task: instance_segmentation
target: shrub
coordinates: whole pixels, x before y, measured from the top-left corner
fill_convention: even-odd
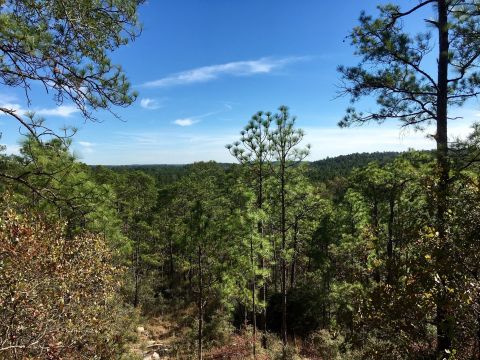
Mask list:
[[[327,359],[331,360],[340,359],[341,349],[344,343],[344,337],[339,334],[333,334],[326,329],[322,329],[312,334],[309,338],[307,343],[307,347],[309,355],[318,356],[322,359]]]
[[[413,359],[406,354],[405,348],[398,344],[392,341],[371,336],[369,336],[366,341],[363,345],[362,348],[348,353],[344,358],[346,360],[357,360],[361,359],[370,360],[398,360]],[[421,359],[421,357],[415,357],[415,359]]]
[[[214,346],[218,346],[225,345],[230,339],[233,334],[235,329],[231,323],[230,316],[219,310],[214,313],[209,321],[205,324],[204,331],[205,342],[209,344]]]
[[[132,317],[130,310],[121,307],[115,296],[119,284],[118,275],[121,271],[111,265],[111,255],[102,237],[85,233],[70,238],[66,236],[65,224],[49,224],[39,216],[13,210],[8,206],[0,217],[0,320],[0,359],[17,358],[79,358],[81,353],[83,358],[115,358],[122,351],[127,325]]]

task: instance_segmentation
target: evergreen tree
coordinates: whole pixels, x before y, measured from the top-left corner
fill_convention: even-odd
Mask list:
[[[135,97],[120,66],[111,63],[108,53],[134,39],[140,30],[137,18],[137,7],[142,1],[136,0],[118,1],[64,1],[28,1],[8,0],[3,2],[0,15],[0,34],[2,41],[10,46],[2,46],[0,60],[0,77],[5,85],[25,89],[28,99],[31,83],[39,83],[53,92],[55,100],[60,104],[65,100],[72,101],[86,117],[92,117],[91,109],[108,109],[113,105],[125,106],[131,103]],[[42,124],[23,117],[13,109],[1,108],[0,111],[18,120],[33,135]]]
[[[378,112],[365,114],[349,107],[346,117],[340,122],[341,126],[372,121],[382,122],[388,119],[398,119],[406,126],[422,127],[433,121],[436,126],[435,140],[437,145],[436,154],[437,159],[436,210],[435,226],[441,246],[434,255],[441,281],[439,285],[442,289],[437,296],[437,314],[436,318],[438,354],[443,354],[452,348],[453,326],[454,320],[448,313],[450,306],[449,293],[445,286],[449,279],[449,256],[452,246],[452,240],[448,235],[448,194],[450,171],[448,144],[448,121],[452,118],[451,107],[463,105],[469,98],[475,97],[479,93],[480,80],[476,67],[480,64],[478,0],[451,1],[447,0],[426,0],[402,11],[399,5],[390,4],[379,6],[380,15],[376,18],[362,13],[359,26],[355,27],[350,35],[351,40],[362,60],[358,66],[338,68],[345,82],[344,90],[354,102],[365,95],[375,95],[379,106]],[[425,13],[429,8],[433,8],[435,17],[426,19],[427,31],[417,34],[410,34],[406,29],[405,23],[412,16]],[[432,69],[430,55],[435,48],[436,66]],[[435,35],[429,29],[433,28]]]
[[[276,180],[278,187],[278,193],[280,200],[280,210],[279,229],[281,240],[281,281],[282,303],[282,339],[284,347],[284,352],[287,345],[287,241],[288,226],[287,221],[287,187],[291,177],[291,171],[296,166],[308,155],[309,146],[303,149],[297,147],[302,140],[304,135],[303,131],[294,127],[296,118],[290,116],[287,107],[281,106],[278,112],[274,117],[276,127],[269,133],[270,151],[272,154],[271,171]]]
[[[262,211],[264,207],[265,189],[265,182],[269,175],[269,167],[268,163],[271,157],[269,141],[269,128],[272,121],[272,117],[271,113],[258,112],[252,118],[242,131],[240,140],[231,145],[226,146],[230,152],[241,164],[247,168],[246,179],[255,192],[256,196],[256,204],[257,210]],[[256,301],[255,297],[256,289],[256,275],[252,279],[252,300],[253,350],[255,359],[256,348],[256,330],[257,326],[256,317]],[[263,280],[261,297],[264,304],[262,312],[261,327],[264,332],[263,344],[265,347],[265,337],[267,320],[266,307],[267,282]],[[258,233],[260,237],[260,246],[264,248],[263,241],[265,234],[264,222],[261,219],[258,224]],[[251,237],[250,249],[252,266],[256,260],[253,256],[255,244],[253,242],[254,237]],[[265,258],[262,256],[260,260],[263,273],[265,267]]]

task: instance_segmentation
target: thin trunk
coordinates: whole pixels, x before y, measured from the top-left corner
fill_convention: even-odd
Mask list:
[[[393,230],[394,220],[395,212],[394,214],[395,202],[395,190],[392,190],[389,201],[389,210],[388,231],[387,254],[387,279],[388,283],[392,283],[394,279],[393,268]]]
[[[267,330],[267,303],[266,299],[267,293],[267,286],[266,279],[265,279],[261,289],[261,297],[264,305],[263,307],[261,319],[261,327],[263,332],[262,339],[262,348],[266,348],[267,344],[267,340],[266,336]],[[261,266],[263,272],[265,268],[265,260],[262,256],[261,262]]]
[[[139,246],[139,242],[137,239],[135,246],[135,256],[134,263],[135,261],[134,276],[134,281],[135,283],[134,288],[135,286],[134,293],[134,307],[137,308],[139,304],[139,253],[140,251]]]
[[[282,339],[284,350],[284,356],[286,351],[287,341],[287,300],[286,277],[287,265],[285,256],[286,246],[286,207],[285,184],[285,168],[284,155],[281,162],[281,224],[282,246],[282,282],[281,286],[282,294]]]
[[[277,243],[275,235],[272,240],[272,243],[274,262],[272,265],[273,276],[274,290],[275,293],[278,293],[278,260],[277,247],[276,243]]]
[[[164,221],[165,225],[165,233],[166,233],[168,237],[169,247],[169,281],[170,283],[169,286],[171,290],[173,288],[174,278],[173,280],[174,274],[174,254],[173,243],[172,234],[169,228],[167,220],[167,213],[165,213]]]
[[[261,289],[261,293],[260,295],[264,305],[262,311],[260,322],[261,322],[261,328],[263,332],[262,339],[262,347],[266,349],[267,315],[266,302],[267,284],[266,279],[263,279],[263,283]],[[260,151],[260,158],[259,181],[259,185],[257,201],[257,206],[259,210],[263,210],[263,183],[264,179],[263,174],[263,155]],[[265,268],[265,259],[263,255],[264,226],[262,219],[258,224],[258,230],[260,237],[260,241],[262,253],[260,260],[261,266],[262,274],[264,274]]]
[[[252,316],[253,338],[253,357],[255,360],[256,356],[256,283],[255,266],[255,262],[256,260],[254,256],[253,237],[251,237],[250,246],[251,257],[252,275],[253,273],[252,280]]]
[[[198,264],[199,278],[198,282],[199,284],[199,288],[198,311],[198,359],[201,360],[203,359],[203,301],[204,303],[203,296],[203,278],[202,255],[202,249],[200,245],[198,247]]]
[[[375,195],[374,202],[372,212],[373,234],[374,233],[375,238],[375,242],[378,242],[379,234],[379,220],[378,205],[378,201]],[[375,268],[373,275],[375,282],[380,282],[380,272],[378,268]],[[379,256],[378,247],[376,243],[375,246],[375,253],[378,259]]]
[[[437,5],[438,11],[439,51],[438,66],[438,78],[436,135],[438,176],[437,199],[437,217],[436,222],[440,246],[435,258],[442,281],[443,282],[448,275],[448,270],[440,270],[445,267],[448,256],[448,242],[446,228],[446,221],[448,190],[449,167],[448,156],[447,112],[448,102],[448,80],[449,50],[448,17],[448,6],[446,0],[439,0]],[[437,338],[437,355],[444,355],[445,351],[451,348],[453,331],[452,320],[449,315],[449,298],[447,292],[442,288],[437,298],[437,312],[436,316]]]
[[[295,284],[296,268],[297,251],[298,231],[298,219],[295,219],[294,226],[294,231],[293,236],[294,234],[293,243],[293,255],[291,267],[290,288],[293,288]]]
[[[394,216],[395,216],[394,212],[395,200],[393,194],[389,201],[389,211],[388,232],[387,253],[388,260],[393,258],[393,230]]]
[[[173,280],[174,273],[174,269],[173,250],[173,243],[171,234],[169,234],[169,273],[170,287],[171,289],[173,284],[174,278]]]
[[[248,324],[248,310],[246,305],[243,306],[244,314],[244,328],[246,331]]]
[[[330,272],[328,269],[327,272],[324,277],[323,286],[323,294],[325,294],[323,304],[323,327],[327,329],[330,324],[330,308],[329,297],[328,295],[330,291]]]
[[[324,274],[322,278],[322,291],[323,297],[322,306],[322,328],[327,329],[329,324],[329,304],[327,299],[329,298],[328,293],[329,295],[330,269],[330,265],[328,265]],[[329,246],[329,237],[328,232],[321,243],[321,252],[325,259],[329,259],[329,252],[328,254]]]

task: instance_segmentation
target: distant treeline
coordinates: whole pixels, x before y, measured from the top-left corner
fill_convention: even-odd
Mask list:
[[[394,159],[402,153],[399,152],[375,152],[371,153],[355,153],[347,155],[342,155],[334,157],[327,157],[326,159],[310,162],[310,169],[309,174],[312,180],[320,181],[324,182],[332,179],[336,177],[345,177],[349,175],[354,168],[359,168],[364,167],[369,163],[374,161],[379,163],[379,165],[384,165]]]
[[[374,161],[380,165],[384,165],[390,162],[400,155],[402,152],[391,152],[356,153],[327,158],[320,160],[309,162],[309,170],[308,175],[313,180],[323,182],[330,180],[336,177],[347,177],[353,169],[365,167],[369,163]],[[154,177],[159,185],[167,185],[173,183],[178,180],[186,174],[191,166],[191,164],[153,164],[141,165],[137,164],[135,165],[111,165],[107,167],[115,171],[123,172],[126,171],[141,171]],[[235,164],[227,163],[221,163],[220,165],[226,168]]]

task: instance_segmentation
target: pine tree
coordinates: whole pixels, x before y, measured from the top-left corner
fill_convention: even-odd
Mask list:
[[[231,145],[226,146],[230,152],[241,164],[247,168],[246,178],[256,195],[256,209],[263,212],[265,193],[265,182],[269,175],[269,167],[268,163],[271,155],[269,151],[269,128],[272,121],[272,116],[270,112],[264,113],[260,111],[252,117],[252,118],[242,131],[240,140]],[[257,280],[255,275],[252,279],[252,314],[253,336],[253,354],[255,359],[256,353],[256,330],[257,326],[256,315],[256,299],[255,297]],[[266,305],[267,284],[264,278],[262,287],[261,296],[264,305],[262,310],[261,327],[264,332],[262,343],[265,347],[265,335],[267,330],[266,326],[267,322]],[[257,230],[260,237],[260,245],[263,251],[264,246],[263,242],[265,235],[265,229],[263,219],[258,222]],[[251,237],[250,252],[252,267],[256,267],[255,262],[257,261],[254,255],[254,237]],[[263,273],[265,269],[265,256],[260,256],[261,268]]]
[[[276,180],[278,187],[278,193],[280,200],[280,210],[279,229],[281,240],[281,281],[282,303],[282,331],[281,335],[285,354],[287,343],[287,239],[288,228],[287,221],[287,188],[291,175],[291,170],[301,162],[308,154],[309,150],[309,146],[303,149],[297,148],[304,136],[303,131],[295,128],[295,117],[291,117],[286,106],[281,106],[278,113],[274,115],[275,127],[269,134],[270,146],[270,150],[272,154],[271,169],[273,175]]]
[[[478,10],[480,3],[476,0],[425,0],[403,11],[398,5],[390,4],[379,6],[380,14],[377,18],[362,13],[360,17],[360,25],[353,29],[350,38],[362,60],[358,66],[339,68],[344,81],[344,93],[350,95],[353,102],[366,95],[375,95],[379,106],[378,111],[366,114],[349,107],[346,117],[340,122],[341,126],[372,121],[382,122],[388,119],[398,119],[405,126],[421,127],[434,121],[436,127],[435,135],[437,164],[436,207],[436,229],[441,246],[434,256],[441,279],[437,300],[437,314],[436,318],[438,354],[443,354],[452,347],[453,327],[454,320],[449,314],[449,295],[445,285],[449,280],[449,253],[451,249],[451,240],[448,235],[448,219],[447,215],[450,171],[448,144],[448,123],[453,117],[449,114],[451,107],[463,105],[468,99],[480,94],[480,78],[475,68],[480,64],[479,25],[480,16]],[[405,22],[414,15],[421,15],[432,7],[435,14],[434,19],[429,18],[425,20],[427,28],[426,32],[415,34],[409,34],[405,28]],[[434,48],[436,52],[436,67],[429,65]],[[435,36],[429,29],[434,29]]]

